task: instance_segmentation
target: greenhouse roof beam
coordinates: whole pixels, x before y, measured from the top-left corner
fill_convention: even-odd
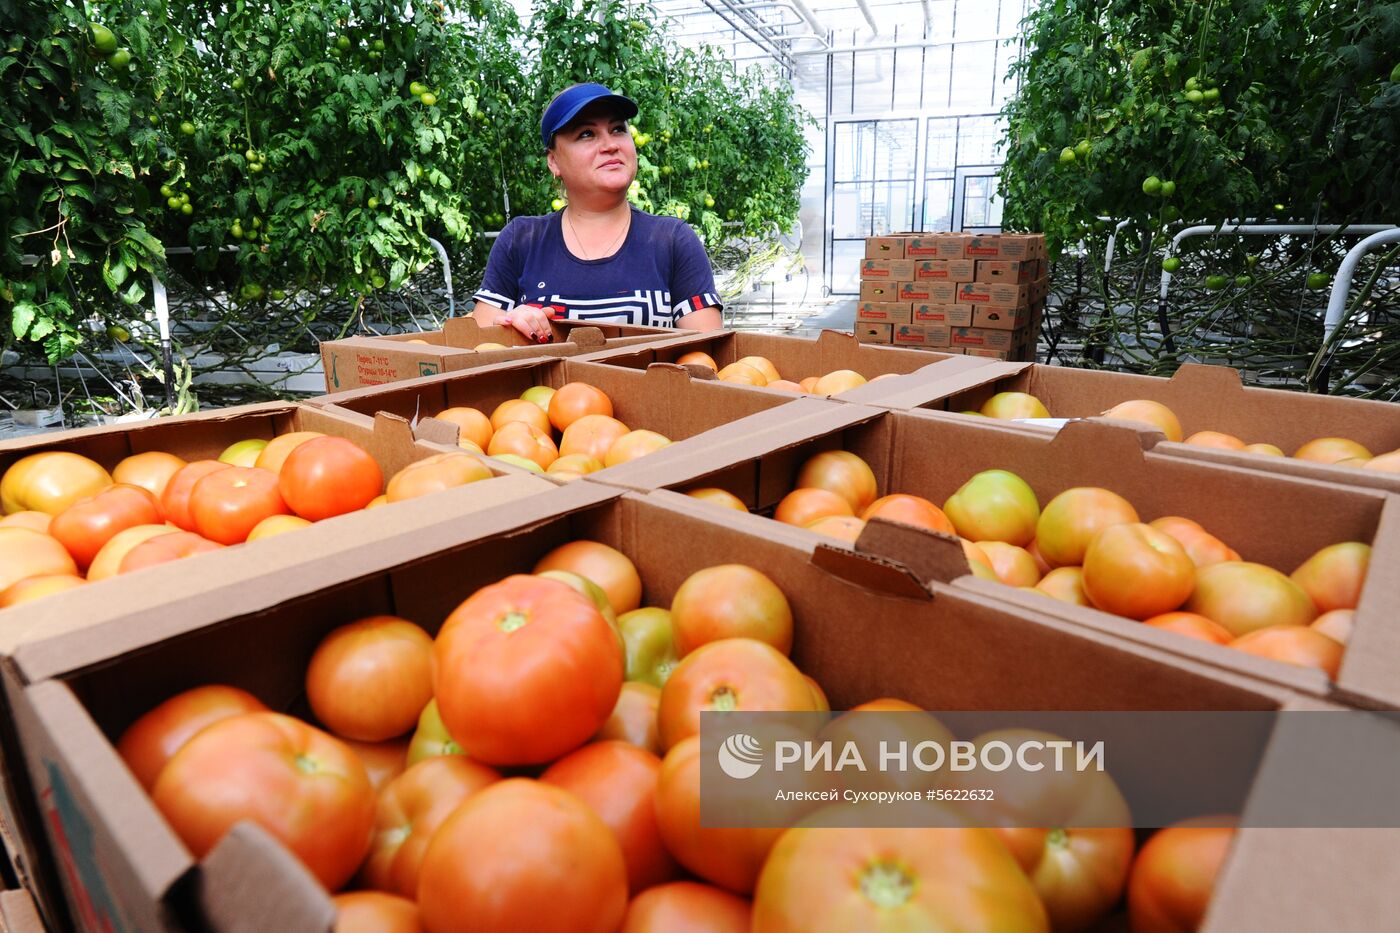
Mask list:
[[[796,51],[792,54],[797,57],[844,54],[878,51],[894,51],[910,49],[931,48],[987,42],[1004,42],[1017,40],[1021,36],[1014,34],[951,39],[939,39],[933,40],[921,39],[866,45],[855,45]]]
[[[769,54],[784,67],[790,71],[795,69],[795,64],[790,53],[753,14],[731,0],[704,0],[705,6],[740,33],[749,41]]]

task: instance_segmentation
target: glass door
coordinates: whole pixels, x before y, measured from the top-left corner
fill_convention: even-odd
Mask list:
[[[952,229],[971,233],[988,234],[1001,232],[1003,206],[999,191],[999,166],[990,165],[986,166],[961,166],[956,169],[953,186],[953,210]]]

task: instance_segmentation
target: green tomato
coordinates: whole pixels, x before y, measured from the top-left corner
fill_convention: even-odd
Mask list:
[[[1174,206],[1169,204],[1164,206],[1161,211],[1161,217],[1164,222],[1170,223],[1176,220],[1180,217],[1180,211]]]
[[[1259,258],[1257,255],[1251,254],[1246,256],[1246,265],[1251,268],[1255,267],[1257,265]]]
[[[242,225],[236,221],[230,226],[229,231],[230,236],[236,239],[242,239],[244,231]]]
[[[1245,274],[1236,275],[1235,284],[1242,287],[1250,285],[1253,281],[1252,276]]]
[[[379,201],[377,197],[370,196],[367,200],[366,204],[369,209],[376,209],[379,205]]]
[[[1276,203],[1274,206],[1275,211],[1281,213],[1286,212],[1286,206],[1280,203]]]
[[[149,123],[153,126],[157,126],[159,123],[159,117],[155,114],[151,114],[148,118]]]
[[[243,89],[245,82],[242,77],[236,77],[232,80],[231,85],[232,89],[236,91]]]
[[[560,211],[566,206],[566,202],[560,198],[556,198],[551,201],[551,208],[556,211]]]
[[[1185,89],[1187,92],[1197,90],[1200,86],[1198,79],[1194,76],[1188,78],[1185,83]]]
[[[341,35],[335,41],[335,45],[336,49],[342,52],[348,51],[352,48],[352,43],[348,36]]]
[[[673,170],[669,164],[665,164],[660,167],[660,173],[664,176],[668,176],[672,174]]]
[[[1191,90],[1186,92],[1185,96],[1188,101],[1194,104],[1198,104],[1202,102],[1204,98],[1203,92],[1196,90]]]
[[[713,124],[706,124],[702,129],[702,133],[708,135],[713,132]]]
[[[377,272],[373,274],[371,281],[375,289],[383,289],[387,283],[386,277]]]
[[[116,52],[118,47],[118,42],[113,32],[106,26],[93,22],[90,26],[90,33],[93,46],[101,56],[109,56]]]
[[[1089,140],[1081,140],[1075,147],[1076,156],[1080,158],[1084,158],[1091,154],[1092,148]]]
[[[259,216],[255,216],[252,221],[252,227],[255,229],[260,229],[262,226],[262,220]]]
[[[1229,282],[1228,276],[1220,275],[1209,275],[1205,281],[1205,288],[1213,290],[1217,290],[1225,288]]]
[[[1063,147],[1059,155],[1059,162],[1062,164],[1068,164],[1076,161],[1076,153],[1074,149],[1070,147]]]
[[[167,198],[167,204],[170,209],[179,209],[183,203],[179,197],[175,196],[171,196]]]
[[[704,195],[703,202],[707,208],[713,208],[715,205],[715,199],[708,193]]]
[[[1180,269],[1181,261],[1178,257],[1173,256],[1163,260],[1162,265],[1162,269],[1169,274],[1174,274]]]
[[[1397,63],[1390,73],[1389,78],[1390,82],[1395,83],[1400,83],[1400,63]]]
[[[250,163],[248,167],[253,173],[260,173],[265,169],[265,165],[262,161]]]
[[[1158,196],[1162,191],[1163,183],[1156,175],[1150,175],[1143,180],[1141,184],[1141,189],[1144,194],[1151,196]]]
[[[372,48],[374,51],[382,53],[386,50],[386,45],[383,39],[375,39],[372,44]]]
[[[245,160],[250,163],[258,162],[260,160],[256,151],[250,148],[251,149],[246,150],[244,154]]]
[[[1171,180],[1166,180],[1161,183],[1160,188],[1160,193],[1162,197],[1170,197],[1174,195],[1176,188],[1175,182]]]
[[[186,202],[181,205],[180,210],[183,215],[192,215],[194,210],[193,205],[188,202]]]
[[[125,327],[115,324],[109,326],[106,330],[107,336],[112,339],[119,342],[125,342],[131,340],[131,332]]]
[[[1307,288],[1314,290],[1320,290],[1326,288],[1331,280],[1328,274],[1320,272],[1316,272],[1308,275],[1306,281]]]
[[[708,170],[710,167],[710,161],[707,159],[702,159],[699,167],[703,170]]]
[[[264,289],[260,284],[253,282],[249,282],[244,284],[240,290],[241,297],[246,301],[254,301],[263,297],[264,293]]]
[[[437,96],[431,92],[426,92],[421,94],[419,99],[424,106],[434,106],[438,101]]]
[[[409,90],[412,95],[416,97],[419,97],[430,90],[428,87],[417,81],[412,81],[409,86]]]
[[[169,198],[174,197],[174,191],[167,183],[160,186],[159,191],[162,197]]]
[[[1207,103],[1216,103],[1220,98],[1220,92],[1218,88],[1211,88],[1202,92],[1203,100]]]
[[[270,297],[275,300],[284,300],[286,297],[286,292],[281,289],[272,289],[270,292]]]
[[[647,607],[625,613],[617,619],[625,649],[625,679],[647,683],[657,687],[662,687],[679,661],[674,641],[671,614],[665,608]]]
[[[194,135],[196,131],[195,125],[189,121],[183,121],[179,124],[179,128],[182,134],[189,136]]]
[[[130,65],[132,58],[130,51],[125,48],[119,48],[108,58],[108,64],[113,68],[119,70],[125,69]]]

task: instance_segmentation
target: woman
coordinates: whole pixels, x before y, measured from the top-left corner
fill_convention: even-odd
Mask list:
[[[550,316],[598,322],[706,330],[721,327],[720,304],[710,263],[696,234],[680,219],[647,214],[628,205],[627,194],[637,172],[637,154],[626,120],[638,114],[636,103],[597,84],[577,84],[555,95],[541,119],[541,138],[551,173],[562,182],[568,204],[550,215],[514,218],[502,231],[492,249],[481,289],[476,292],[473,316],[482,324],[509,324],[531,339],[548,340]]]

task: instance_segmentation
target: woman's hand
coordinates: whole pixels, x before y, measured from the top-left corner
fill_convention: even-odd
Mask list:
[[[546,310],[538,306],[520,305],[508,312],[497,316],[494,323],[512,326],[523,335],[538,342],[546,342],[552,339],[553,334],[550,324],[550,316]]]

